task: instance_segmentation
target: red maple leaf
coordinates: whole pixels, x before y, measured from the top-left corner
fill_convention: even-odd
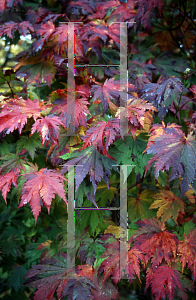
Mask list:
[[[188,265],[188,268],[191,268],[193,271],[193,275],[194,281],[196,278],[196,270],[195,266],[196,260],[196,229],[194,228],[193,230],[189,232],[188,236],[188,238],[186,234],[184,234],[185,238],[184,241],[180,241],[178,247],[178,255],[180,256],[180,260],[182,264],[182,273],[183,271],[185,266]]]
[[[155,268],[165,259],[170,266],[172,258],[176,256],[176,252],[178,239],[176,235],[172,233],[165,229],[165,227],[160,221],[152,219],[145,219],[142,221],[138,221],[137,223],[140,227],[130,239],[130,242],[134,241],[134,248],[138,249],[144,254],[146,254],[145,258],[148,262],[151,259],[153,269]]]
[[[100,3],[96,3],[96,7],[94,8],[95,12],[96,13],[92,13],[87,16],[88,21],[89,20],[93,20],[93,19],[97,20],[98,19],[103,20],[105,16],[107,13],[108,9],[113,9],[113,8],[118,6],[119,4],[120,6],[120,2],[117,0],[111,0],[109,1],[104,3],[104,6],[102,2]]]
[[[67,270],[67,257],[66,253],[61,253],[61,255],[57,255],[52,258],[44,258],[39,265],[33,265],[31,271],[30,269],[24,277],[28,279],[25,285],[32,287],[37,287],[35,294],[34,300],[45,300],[54,299],[55,290],[59,299],[63,299],[67,295],[69,299],[74,299],[74,295],[78,295],[81,300],[89,299],[89,296],[91,296],[91,291],[94,287],[93,280],[93,276],[94,272],[92,266],[88,265],[76,265],[75,270],[71,269]]]
[[[41,28],[39,28],[36,30],[36,34],[37,36],[41,36],[38,40],[34,41],[32,45],[32,49],[36,52],[43,49],[43,47],[46,43],[48,41],[52,39],[53,39],[53,34],[55,31],[55,27],[53,23],[49,21],[47,23],[43,24],[41,24]]]
[[[46,116],[44,117],[39,118],[41,119],[36,120],[32,127],[31,131],[31,135],[35,133],[35,131],[39,132],[41,136],[42,140],[42,145],[47,141],[46,145],[47,147],[48,143],[54,144],[58,144],[59,130],[60,130],[59,125],[65,127],[61,120],[58,116]]]
[[[55,198],[55,194],[57,194],[68,204],[65,196],[64,185],[65,178],[55,170],[48,170],[47,168],[43,168],[38,171],[38,167],[36,171],[31,173],[27,173],[23,175],[27,180],[23,186],[21,200],[20,204],[18,208],[28,203],[30,204],[33,214],[35,218],[35,223],[36,225],[37,218],[41,209],[42,202],[47,209],[49,214],[49,212],[52,200]]]
[[[55,55],[59,54],[60,55],[64,54],[66,56],[60,59],[64,60],[67,59],[68,43],[68,24],[61,24],[57,27],[53,26],[55,25],[51,22],[52,19],[50,15],[47,17],[50,19],[46,24],[42,25],[40,29],[38,29],[36,33],[38,33],[38,38],[41,34],[41,38],[40,38],[32,44],[32,49],[36,52],[39,50],[43,50],[43,48],[46,52],[47,57],[49,52],[51,55]],[[75,37],[75,50],[77,57],[82,56],[83,58],[83,47],[81,39],[79,36],[78,31],[78,25],[76,24],[74,25]],[[62,15],[58,15],[58,17],[63,16],[63,13]],[[55,21],[55,18],[53,18],[53,22]]]
[[[0,132],[6,130],[5,134],[8,134],[18,128],[20,135],[24,126],[27,122],[27,118],[33,117],[35,121],[41,114],[42,110],[38,100],[34,100],[32,101],[29,99],[25,100],[21,99],[12,99],[3,104],[2,106],[2,110],[0,114]]]
[[[13,168],[10,172],[3,175],[0,175],[0,190],[2,190],[2,194],[4,199],[7,205],[7,199],[6,201],[7,194],[9,191],[11,186],[11,182],[15,187],[19,188],[17,186],[17,181],[18,175],[19,175],[17,170],[13,170]]]
[[[41,24],[41,28],[39,29],[37,29],[36,33],[42,35],[45,41],[49,40],[54,32],[55,31],[55,27],[53,23],[49,21],[47,23],[43,24]]]
[[[158,8],[159,14],[160,17],[161,13],[161,9],[162,3],[161,5],[161,0],[138,0],[137,3],[138,8],[137,17],[137,21],[140,21],[144,28],[150,29],[151,27],[151,19],[152,15],[151,12],[155,7]],[[129,0],[130,2],[133,0]]]
[[[135,2],[131,0],[129,0],[125,3],[119,3],[119,4],[116,8],[111,15],[111,17],[115,16],[115,20],[121,22],[129,21],[133,21],[134,23],[134,18],[137,14],[137,11],[135,9]]]
[[[116,99],[119,97],[120,93],[120,86],[119,81],[114,81],[114,78],[110,78],[112,79],[106,79],[106,80],[103,85],[93,85],[91,89],[92,92],[94,92],[94,101],[98,98],[100,98],[103,108],[103,112],[105,113],[108,108],[110,98],[113,99],[115,98]]]
[[[103,283],[102,276],[94,276],[93,280],[94,286],[95,284],[95,289],[93,288],[92,292],[93,298],[95,300],[100,300],[100,299],[104,300],[119,299],[119,296],[118,291],[111,281],[109,280],[105,280]]]
[[[82,40],[92,41],[100,39],[101,40],[102,40],[105,44],[108,38],[108,33],[107,26],[105,22],[101,20],[94,20],[90,22],[87,22],[89,23],[83,25],[80,29],[80,35]]]
[[[66,24],[60,24],[56,29],[55,34],[54,32],[54,37],[57,36],[58,36],[58,42],[60,49],[66,42],[67,44],[68,34],[68,25]]]
[[[19,23],[16,23],[12,21],[11,21],[3,24],[0,29],[0,36],[5,35],[6,35],[12,39],[13,39],[14,34],[17,30],[21,35],[25,36],[27,35],[29,31],[34,32],[34,28],[33,27],[28,21],[24,21]]]
[[[129,134],[131,132],[134,139],[136,131],[137,130],[143,129],[145,124],[145,120],[147,121],[146,123],[152,122],[151,118],[152,120],[151,112],[157,110],[151,104],[144,100],[142,99],[132,98],[127,101],[127,105],[124,107],[120,107],[117,112],[116,115],[119,119],[121,118],[128,119],[129,123],[128,126],[128,130]]]
[[[83,139],[82,137],[84,143],[82,148],[80,149],[82,150],[92,145],[94,147],[99,151],[105,156],[109,158],[113,159],[108,153],[109,146],[113,143],[116,137],[116,134],[120,133],[119,132],[119,123],[118,119],[114,118],[114,119],[107,122],[104,121],[96,123],[97,124],[93,126],[88,130],[87,130],[85,135]],[[105,137],[105,141],[104,143],[104,139]]]
[[[111,275],[113,275],[113,280],[115,284],[120,280],[120,261],[121,257],[119,255],[119,241],[116,241],[111,244],[108,244],[105,246],[107,249],[102,256],[102,258],[107,257],[101,264],[101,265],[98,271],[99,275],[103,270],[104,272],[103,278],[103,282]],[[122,259],[123,263],[122,269],[124,269],[126,274],[130,277],[130,282],[133,279],[135,274],[137,275],[140,281],[140,260],[144,260],[144,257],[142,253],[137,249],[130,249],[128,252],[128,261],[127,259],[128,264],[126,264],[127,254],[127,252],[123,253]]]
[[[1,14],[8,6],[8,8],[12,8],[14,6],[18,5],[19,2],[22,6],[23,2],[23,0],[1,0],[0,3],[0,10]]]
[[[78,86],[76,89],[76,95],[74,111],[75,125],[77,127],[78,127],[80,123],[82,126],[86,127],[86,114],[90,114],[87,105],[91,105],[90,104],[87,100],[89,96],[89,88],[87,87]],[[53,103],[58,105],[53,106],[51,113],[60,113],[60,117],[66,127],[70,123],[67,121],[69,113],[67,113],[67,97],[64,98],[60,98],[55,100]],[[63,92],[61,90],[59,95],[63,96]]]
[[[181,299],[185,300],[187,299],[187,295],[186,295],[181,282],[181,277],[179,272],[172,267],[168,267],[167,265],[162,265],[157,267],[154,271],[150,268],[148,268],[147,273],[147,278],[146,289],[151,285],[153,295],[154,293],[155,300],[166,299],[166,296],[169,300],[173,300],[176,293]]]
[[[172,172],[171,176],[169,180],[170,181],[180,176],[183,178],[181,182],[181,197],[189,188],[190,184],[195,175],[196,163],[196,142],[195,137],[190,134],[186,137],[184,133],[177,124],[173,124],[169,125],[165,128],[164,122],[162,125],[154,125],[151,130],[151,136],[148,141],[147,147],[145,152],[154,154],[154,156],[150,159],[146,169],[145,176],[150,166],[155,162],[155,177],[157,178],[160,170],[162,171],[169,170],[170,167],[172,167]]]

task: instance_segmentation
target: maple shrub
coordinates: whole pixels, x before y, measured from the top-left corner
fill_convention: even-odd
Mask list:
[[[0,5],[0,38],[5,51],[0,70],[0,186],[1,192],[0,229],[0,298],[4,300],[11,299],[36,300],[59,299],[93,299],[97,300],[122,299],[180,299],[195,300],[196,288],[196,173],[196,76],[195,65],[196,7],[194,1],[148,0],[71,1],[61,0],[1,0]],[[68,173],[71,168],[67,166],[74,166],[75,232],[75,267],[68,269],[68,188],[70,183]],[[123,84],[120,75],[121,47],[120,22],[127,22],[127,48],[128,78]],[[127,200],[128,220],[120,220],[121,173],[127,183]],[[120,226],[125,223],[128,231],[127,252],[120,258]],[[74,66],[67,63],[70,49],[68,32],[70,28],[68,22],[74,22]],[[74,121],[70,112],[69,99],[74,96]],[[122,131],[121,120],[127,120],[127,129]],[[127,279],[119,277],[121,269],[128,275]],[[74,72],[74,82],[69,79],[69,72]],[[123,171],[118,165],[127,166],[127,172]],[[17,54],[13,57],[12,49],[17,49]],[[100,209],[110,207],[118,210]]]

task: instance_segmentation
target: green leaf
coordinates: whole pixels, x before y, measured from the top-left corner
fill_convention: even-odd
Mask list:
[[[96,196],[95,196],[97,201],[98,200],[101,198],[100,205],[101,207],[105,205],[108,199],[111,204],[111,202],[114,198],[115,195],[118,196],[118,189],[114,185],[119,183],[119,178],[117,181],[116,176],[116,174],[114,174],[110,177],[109,182],[109,190],[105,182],[102,179],[101,183],[98,184],[97,189]]]
[[[128,213],[130,221],[132,222],[136,219],[154,217],[157,215],[151,210],[149,210],[150,205],[152,204],[153,200],[152,195],[153,197],[153,192],[149,190],[145,190],[140,193],[139,192],[137,189],[137,195],[134,196],[136,197],[128,197]],[[131,194],[131,190],[128,194],[128,195]]]
[[[10,153],[10,145],[6,142],[8,141],[5,140],[1,141],[0,146],[0,156],[3,156],[9,153]]]
[[[102,212],[95,211],[91,211],[90,224],[93,234],[94,234],[95,230],[99,223],[101,223],[103,219],[103,217],[101,213]]]
[[[15,265],[13,271],[9,274],[9,278],[8,283],[9,281],[9,286],[10,288],[14,288],[15,291],[18,292],[21,286],[24,282],[24,277],[27,271],[27,270],[24,266],[20,265],[16,266]]]
[[[194,224],[192,220],[188,221],[188,222],[184,224],[184,235],[185,233],[188,237],[189,232],[193,230],[195,227],[195,222]]]
[[[22,149],[26,149],[29,153],[30,157],[31,155],[32,160],[34,160],[34,156],[35,156],[36,149],[41,147],[41,141],[38,133],[34,133],[31,137],[23,136],[18,140],[16,144],[17,146],[17,150],[19,153]]]
[[[71,155],[70,153],[67,153],[61,156],[58,156],[61,158],[65,160],[69,159]]]

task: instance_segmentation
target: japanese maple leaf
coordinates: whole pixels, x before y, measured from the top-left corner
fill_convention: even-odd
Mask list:
[[[173,99],[178,99],[174,101],[178,101],[182,92],[184,87],[183,86],[179,78],[171,77],[172,78],[165,79],[159,83],[150,83],[145,85],[141,92],[142,94],[142,98],[147,100],[151,102],[157,109],[158,110],[158,114],[162,121],[168,110],[169,105],[171,105]]]
[[[41,117],[41,118],[36,120],[32,127],[31,131],[31,135],[35,133],[35,131],[39,132],[41,136],[42,140],[42,146],[47,140],[46,147],[48,143],[54,144],[58,144],[59,130],[60,130],[59,125],[65,127],[61,120],[58,116],[46,116],[45,117]]]
[[[134,84],[135,86],[141,90],[145,85],[145,84],[150,83],[150,80],[152,80],[152,72],[155,72],[156,68],[155,66],[149,63],[143,62],[142,63],[135,60],[129,60],[128,65],[129,74],[130,78],[130,82]]]
[[[75,125],[77,129],[79,125],[80,124],[85,127],[86,127],[86,115],[89,114],[88,106],[86,106],[91,104],[87,101],[87,97],[82,93],[78,92],[76,92],[77,97],[75,100],[74,115]],[[67,98],[63,98],[59,99],[56,99],[53,103],[58,105],[53,106],[51,113],[60,113],[60,117],[66,127],[70,124],[71,121],[69,116],[70,116],[69,112],[67,112]],[[88,88],[87,91],[88,93]]]
[[[0,169],[0,173],[4,173],[4,172],[8,173],[12,171],[12,170],[15,171],[15,169],[18,173],[19,174],[21,170],[26,171],[25,166],[25,165],[29,165],[29,163],[27,159],[18,153],[10,153],[5,155],[1,157],[0,156],[1,164]]]
[[[101,39],[104,43],[105,44],[108,38],[108,33],[107,24],[102,20],[96,19],[98,20],[94,20],[85,24],[80,28],[80,32],[81,40],[87,40],[92,41],[96,40]]]
[[[90,20],[94,20],[92,19],[99,20],[97,19],[102,20],[103,20],[105,16],[107,13],[108,9],[111,9],[119,5],[120,4],[118,0],[112,0],[104,3],[104,6],[101,0],[99,4],[99,0],[96,4],[96,6],[94,10],[95,10],[95,13],[92,13],[87,16],[87,19]]]
[[[12,169],[10,172],[3,175],[0,175],[0,190],[2,190],[2,194],[4,199],[7,205],[7,199],[6,201],[7,194],[9,191],[12,183],[15,187],[19,188],[17,186],[17,181],[18,175],[19,175],[17,170]]]
[[[176,178],[182,177],[181,186],[181,196],[188,190],[193,179],[195,175],[196,163],[196,143],[195,136],[190,134],[186,137],[182,130],[180,129],[178,125],[172,124],[165,128],[164,122],[163,125],[157,125],[152,128],[152,134],[148,141],[147,147],[145,152],[154,154],[154,156],[150,159],[146,169],[145,174],[146,176],[147,171],[155,161],[155,177],[157,178],[160,170],[162,171],[169,170],[170,167],[172,167],[172,171],[171,176],[169,180],[170,181]]]
[[[184,202],[179,198],[173,194],[173,192],[165,190],[161,191],[158,194],[154,195],[154,199],[157,200],[153,202],[149,208],[150,209],[154,209],[159,208],[157,212],[157,218],[158,218],[162,217],[162,222],[166,222],[170,217],[173,217],[174,220],[177,225],[177,218],[180,212],[184,213]]]
[[[69,279],[69,282],[68,282],[60,287],[60,288],[62,292],[62,288],[64,288],[62,294],[63,298],[64,297],[68,294],[68,299],[82,299],[80,300],[92,299],[91,291],[95,286],[93,282],[93,271],[92,266],[85,264],[87,265],[80,265],[76,267],[76,274],[77,274],[74,279]]]
[[[111,169],[117,169],[113,166],[112,165],[112,161],[108,158],[101,155],[95,148],[90,147],[87,149],[83,150],[80,154],[80,156],[72,159],[68,161],[68,165],[72,165],[76,165],[75,171],[76,187],[76,191],[88,173],[90,176],[90,181],[91,181],[94,188],[94,195],[96,192],[97,185],[101,180],[101,178],[104,178],[109,190],[109,177],[111,173]],[[68,166],[67,167],[65,163],[61,171],[63,174],[68,171]],[[104,171],[105,168],[105,173]]]
[[[85,0],[82,0],[78,1],[71,1],[69,4],[69,6],[75,6],[73,7],[77,6],[82,7],[83,10],[92,14],[93,12],[93,8],[95,8],[94,5],[96,5],[92,2],[89,2]]]
[[[47,24],[42,25],[38,32],[41,34],[41,38],[34,42],[32,46],[35,52],[37,51],[35,47],[39,47],[39,51],[45,49],[46,51],[46,56],[50,51],[53,55],[58,53],[60,55],[65,54],[66,58],[67,56],[68,46],[68,24],[61,24],[57,27],[54,26],[52,22],[48,21]],[[75,50],[76,56],[81,57],[82,56],[83,58],[83,48],[81,39],[78,34],[78,27],[76,23],[74,26],[74,30],[76,30],[75,35]],[[61,60],[65,60],[65,57],[61,56]]]
[[[94,102],[99,96],[103,107],[103,113],[105,113],[108,108],[110,98],[112,99],[116,99],[119,97],[120,93],[120,88],[119,81],[114,81],[114,78],[110,78],[112,79],[106,79],[106,80],[103,85],[93,85],[91,89],[92,92],[94,92]]]
[[[140,130],[142,127],[144,130],[145,125],[145,121],[152,121],[151,115],[152,111],[156,111],[156,110],[151,104],[144,100],[142,99],[132,98],[127,101],[127,103],[125,107],[121,107],[119,108],[116,114],[120,120],[120,121],[124,121],[121,119],[128,119],[129,123],[128,126],[128,130],[129,134],[131,132],[134,139],[135,137],[136,130]],[[125,135],[125,133],[122,134]]]
[[[41,143],[39,135],[36,133],[32,135],[30,137],[26,135],[21,137],[18,140],[16,144],[18,153],[25,150],[27,151],[32,159],[33,161],[37,148],[41,148]]]
[[[143,28],[151,29],[151,23],[152,15],[151,11],[154,10],[155,7],[158,8],[159,14],[157,17],[161,15],[161,0],[138,0],[137,3],[138,9],[136,18],[137,22],[141,22],[141,24],[145,27]],[[129,0],[130,2],[132,1],[130,0]]]
[[[182,285],[181,280],[181,276],[179,272],[172,267],[169,267],[165,265],[160,265],[162,266],[158,266],[153,272],[150,268],[147,271],[147,278],[146,289],[151,285],[153,296],[154,294],[155,300],[165,299],[168,298],[169,300],[173,300],[176,293],[180,298],[187,300],[187,296]]]
[[[56,29],[55,34],[54,32],[54,37],[57,36],[58,36],[58,42],[60,47],[67,42],[68,36],[68,25],[66,24],[60,24]]]
[[[28,57],[28,53],[23,54],[25,55],[20,55],[18,64],[13,68],[16,72],[16,76],[21,77],[26,77],[29,84],[32,83],[39,84],[45,82],[50,86],[57,70],[54,67],[54,63],[52,59],[53,58],[53,54],[52,53],[50,58],[47,54],[46,56],[46,54],[41,57],[41,56],[40,52],[37,56],[32,56]],[[36,48],[38,47],[36,44]]]
[[[26,13],[26,20],[31,21],[31,22],[34,26],[42,22],[44,18],[50,14],[50,12],[47,8],[41,7],[39,7],[36,11],[32,9],[28,9]]]
[[[183,271],[185,266],[188,265],[188,268],[192,268],[193,272],[193,277],[195,281],[196,277],[196,270],[195,265],[196,261],[196,229],[194,228],[193,230],[189,232],[188,236],[188,238],[186,234],[184,234],[184,240],[179,242],[178,249],[178,255],[180,256],[180,260],[182,264],[182,273]]]
[[[92,294],[94,298],[94,300],[100,300],[100,299],[104,300],[119,299],[119,296],[118,291],[114,285],[110,280],[105,280],[103,283],[103,279],[102,276],[94,276],[94,278],[93,282],[95,286],[92,291]]]
[[[134,23],[134,17],[136,16],[137,12],[135,9],[135,5],[134,1],[130,0],[129,0],[125,3],[119,3],[119,4],[116,8],[111,15],[112,16],[110,17],[115,16],[115,20],[120,22],[131,21],[129,22],[133,21]]]
[[[115,23],[111,23],[113,24],[108,25],[108,34],[109,38],[115,42],[118,46],[119,48],[120,46],[120,28],[119,24]],[[123,43],[122,46],[123,47],[124,47]]]
[[[134,248],[139,249],[142,253],[147,255],[145,257],[147,261],[151,259],[153,269],[161,263],[164,258],[170,266],[171,264],[172,255],[175,258],[176,252],[178,239],[176,235],[172,233],[165,229],[164,225],[161,225],[160,221],[152,219],[145,219],[142,221],[138,221],[137,224],[141,227],[134,234],[130,239],[129,243],[130,242],[134,241]]]
[[[53,39],[53,34],[55,31],[55,27],[53,23],[49,21],[47,23],[41,24],[41,28],[38,28],[36,31],[36,35],[40,37],[39,39],[33,42],[31,46],[34,52],[37,52],[43,49],[44,45],[50,40]]]
[[[92,145],[94,147],[99,151],[105,156],[109,158],[113,159],[108,153],[109,146],[113,143],[116,137],[116,134],[120,133],[119,132],[119,123],[118,119],[114,119],[107,122],[103,121],[99,122],[88,130],[87,130],[85,135],[83,139],[83,147],[80,149],[82,150]],[[104,143],[104,138],[106,138],[105,142]]]
[[[25,285],[32,287],[37,287],[35,294],[34,300],[44,300],[55,299],[53,298],[55,290],[59,299],[63,299],[67,295],[69,299],[90,299],[89,296],[91,296],[91,290],[94,286],[93,281],[93,271],[92,267],[88,265],[76,266],[74,271],[73,269],[67,270],[67,257],[66,253],[61,253],[61,255],[57,255],[52,258],[44,258],[39,265],[33,265],[31,270],[29,270],[25,276],[28,280],[26,281]]]
[[[0,10],[1,14],[8,6],[8,8],[12,8],[12,7],[17,5],[19,2],[21,6],[23,4],[23,0],[1,0],[0,3]]]
[[[53,35],[54,39],[53,40],[53,48],[57,54],[57,52],[61,54],[63,54],[64,53],[67,57],[68,45],[68,25],[66,24],[60,24],[56,29],[55,33]],[[78,59],[80,58],[78,57],[83,57],[83,46],[81,38],[79,34],[78,24],[74,24],[75,36],[75,48],[72,50],[76,52],[75,53]]]
[[[6,35],[12,39],[13,39],[14,35],[14,34],[17,30],[21,35],[25,36],[27,35],[29,31],[34,32],[34,28],[33,27],[28,21],[24,21],[19,23],[16,23],[12,21],[11,21],[3,24],[0,29],[0,36],[5,35]]]
[[[119,277],[120,271],[120,261],[121,257],[119,257],[119,241],[116,241],[111,244],[107,244],[106,247],[107,249],[102,256],[102,258],[107,257],[101,264],[101,265],[98,271],[100,274],[103,270],[104,272],[103,279],[103,283],[110,275],[113,275],[113,280],[115,284],[120,280],[120,275]],[[121,266],[122,269],[124,269],[126,274],[128,274],[129,279],[131,282],[134,278],[135,273],[138,277],[140,281],[140,260],[144,260],[143,254],[138,250],[136,249],[130,249],[128,252],[128,261],[126,258],[127,256],[127,252],[123,253],[122,255],[123,266]],[[127,260],[128,264],[126,264],[126,260]]]
[[[150,216],[152,216],[149,210],[149,207],[152,202],[152,191],[148,190],[144,190],[141,192],[137,193],[137,196],[135,197],[128,197],[128,212],[129,218],[131,222],[138,218],[147,218]]]
[[[18,131],[20,135],[24,126],[27,122],[27,119],[33,117],[35,121],[41,114],[42,110],[38,100],[34,100],[32,101],[29,99],[25,100],[21,99],[11,99],[11,100],[2,105],[2,109],[0,115],[0,132],[5,131],[6,135],[12,132],[16,129],[20,130]]]
[[[55,30],[55,27],[53,23],[49,21],[47,23],[43,24],[41,24],[41,28],[36,30],[36,34],[40,34],[45,40],[46,41],[50,39]]]
[[[65,195],[64,187],[64,183],[65,178],[55,170],[49,170],[45,168],[41,169],[31,173],[27,173],[22,176],[27,180],[23,186],[21,200],[20,204],[18,208],[28,203],[30,204],[33,214],[35,218],[35,223],[36,225],[38,215],[41,210],[41,204],[43,203],[46,208],[47,208],[49,213],[50,208],[52,200],[55,198],[55,194],[57,194],[67,203]]]

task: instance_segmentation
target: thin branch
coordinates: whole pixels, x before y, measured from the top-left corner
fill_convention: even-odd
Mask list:
[[[6,81],[11,91],[12,97],[13,98],[14,97],[14,93],[9,81]]]

